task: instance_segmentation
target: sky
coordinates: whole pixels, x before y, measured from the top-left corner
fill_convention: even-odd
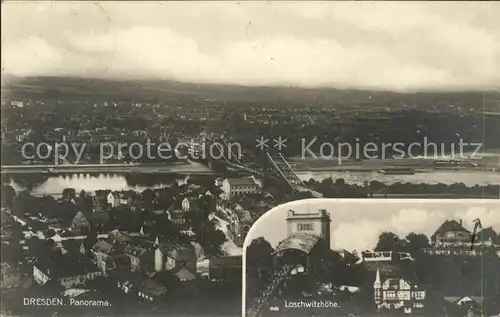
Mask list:
[[[472,231],[475,219],[479,218],[485,228],[491,226],[496,232],[500,232],[500,200],[494,200],[417,200],[406,199],[402,200],[383,199],[375,200],[314,199],[293,202],[281,205],[269,211],[256,221],[250,230],[245,241],[245,246],[250,244],[253,239],[264,237],[274,248],[281,241],[287,237],[286,222],[287,212],[291,209],[299,213],[313,213],[320,209],[325,209],[329,212],[331,220],[331,248],[353,251],[373,250],[378,240],[378,236],[385,231],[393,232],[403,238],[411,232],[426,234],[430,238],[442,223],[447,220],[462,221],[465,228]]]
[[[248,85],[288,85],[312,87],[363,88],[391,90],[488,89],[500,87],[500,2],[287,2],[252,1],[196,2],[40,2],[14,1],[2,4],[2,46],[2,73],[20,76],[72,76],[120,79],[172,79],[189,82],[203,82]]]

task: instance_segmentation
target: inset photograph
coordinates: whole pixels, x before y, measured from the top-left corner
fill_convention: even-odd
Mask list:
[[[265,316],[394,316],[500,316],[500,200],[359,200],[309,199],[284,204],[270,210],[253,225],[245,239],[243,259],[243,315],[248,317]]]

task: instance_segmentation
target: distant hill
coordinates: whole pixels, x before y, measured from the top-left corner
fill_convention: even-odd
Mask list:
[[[464,109],[468,108],[481,109],[485,104],[487,109],[491,111],[500,110],[500,91],[494,92],[468,91],[446,92],[412,92],[406,93],[352,89],[316,88],[282,87],[255,87],[232,85],[206,84],[196,84],[165,80],[112,80],[59,77],[30,77],[26,78],[4,77],[2,81],[2,96],[19,99],[71,99],[78,98],[90,100],[108,100],[120,101],[137,100],[166,101],[170,100],[187,101],[199,101],[212,102],[219,105],[234,105],[243,104],[254,105],[295,106],[299,105],[310,106],[355,105],[370,107],[377,107],[381,106],[395,108],[406,106],[410,107],[427,108],[446,107],[453,105]]]

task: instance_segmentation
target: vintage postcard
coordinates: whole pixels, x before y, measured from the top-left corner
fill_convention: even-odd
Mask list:
[[[277,206],[306,199],[359,199],[369,202],[373,212],[352,210],[351,219],[336,214],[336,205],[324,207],[331,218],[331,250],[344,249],[363,261],[363,252],[394,252],[387,258],[410,257],[412,266],[421,264],[406,243],[408,233],[415,232],[420,242],[430,240],[424,249],[435,250],[432,235],[447,220],[482,249],[482,238],[473,234],[473,220],[461,215],[482,204],[470,199],[500,200],[500,2],[202,1],[3,1],[1,17],[1,316],[169,316],[234,317],[243,314],[324,314],[315,310],[287,310],[282,307],[288,289],[280,287],[264,294],[261,267],[243,299],[245,243],[249,231],[259,230],[261,216]],[[472,310],[448,310],[439,316],[490,316],[494,306],[486,306],[498,284],[477,279],[478,248],[471,248],[471,267],[449,267],[471,277],[453,290],[441,289],[431,283],[461,283],[456,275],[442,275],[439,281],[417,275],[423,282],[397,274],[403,298],[410,296],[413,305],[390,302],[385,291],[388,275],[361,264],[357,278],[333,252],[325,248],[326,261],[339,266],[338,274],[355,280],[298,279],[302,291],[317,297],[316,281],[342,298],[339,309],[325,311],[329,314],[422,314],[445,306],[420,301],[459,297],[454,303],[472,304]],[[394,233],[404,246],[402,250],[375,248],[382,230]],[[304,268],[278,261],[266,274],[301,275]],[[428,199],[431,207],[390,207],[392,199]],[[405,214],[405,230],[390,223],[403,209],[422,210]],[[283,240],[285,219],[265,224]],[[480,213],[475,217],[498,234],[498,225]],[[457,201],[448,211],[437,207],[444,198]],[[359,288],[359,295],[336,292],[342,286]],[[276,258],[282,254],[275,241],[265,235]],[[377,275],[380,281],[379,298],[371,294]],[[338,235],[339,226],[347,228],[344,241]],[[345,305],[343,296],[357,298]],[[494,263],[484,258],[484,268]],[[386,215],[378,206],[394,212]],[[308,222],[301,230],[310,231]]]

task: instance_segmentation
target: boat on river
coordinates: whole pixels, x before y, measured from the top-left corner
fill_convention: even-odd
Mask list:
[[[386,175],[413,175],[415,174],[415,170],[410,168],[384,168],[379,170],[379,173]]]

